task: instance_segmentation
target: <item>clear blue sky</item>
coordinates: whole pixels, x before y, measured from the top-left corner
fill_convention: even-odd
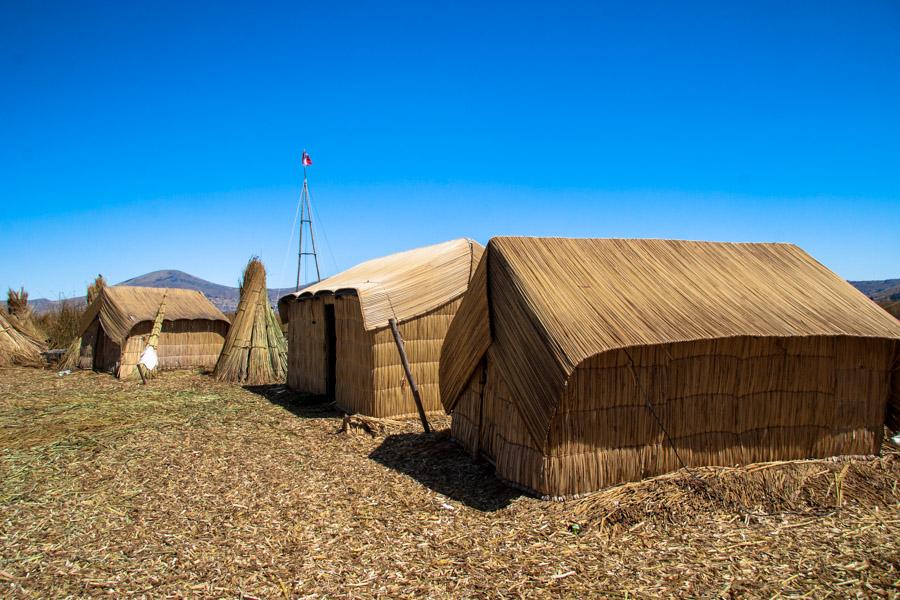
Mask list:
[[[272,287],[292,282],[294,257],[283,267],[300,181],[299,152],[307,147],[315,163],[309,175],[320,220],[323,268],[329,274],[371,257],[464,235],[483,241],[497,234],[686,238],[715,240],[796,242],[845,278],[866,279],[900,277],[900,2],[884,2],[533,3],[303,3],[3,2],[0,17],[0,287],[25,285],[34,296],[78,295],[97,272],[115,282],[156,269],[177,268],[220,283],[234,284],[245,261],[254,253],[268,263]]]

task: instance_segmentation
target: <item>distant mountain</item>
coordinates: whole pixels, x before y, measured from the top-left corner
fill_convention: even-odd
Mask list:
[[[850,283],[873,300],[880,302],[891,302],[900,300],[900,279],[887,279],[889,280],[865,281],[851,281]]]
[[[235,311],[240,297],[239,288],[222,285],[210,282],[179,270],[160,270],[129,279],[116,285],[128,286],[173,288],[197,290],[207,296],[213,304],[226,313]],[[42,298],[29,301],[30,306],[38,314],[52,310],[62,302]],[[293,287],[284,289],[269,289],[268,294],[271,302],[274,307],[279,298],[288,293],[293,292]],[[79,306],[84,305],[86,301],[86,296],[81,296],[64,300]]]
[[[52,300],[45,298],[39,298],[35,299],[29,298],[28,305],[33,311],[34,313],[39,315],[53,310],[64,302],[70,303],[77,307],[83,306],[86,302],[86,297],[81,295],[80,297],[76,297],[59,300]],[[1,305],[5,308],[5,304]]]
[[[232,312],[236,309],[239,298],[239,292],[238,288],[213,283],[202,279],[179,270],[161,270],[145,274],[122,282],[117,285],[126,286],[169,288],[196,290],[202,292],[215,305],[224,312]]]

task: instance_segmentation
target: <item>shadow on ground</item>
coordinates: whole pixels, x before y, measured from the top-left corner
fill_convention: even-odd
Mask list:
[[[432,490],[475,509],[488,512],[503,509],[521,493],[505,485],[493,475],[493,467],[487,463],[475,463],[471,456],[450,440],[448,430],[431,434],[411,433],[389,435],[368,457],[385,466],[410,476]]]
[[[322,395],[301,394],[292,390],[283,384],[273,384],[269,385],[247,385],[242,387],[246,390],[263,397],[273,404],[281,407],[296,416],[302,418],[317,418],[340,417],[342,413],[335,408],[333,399]]]

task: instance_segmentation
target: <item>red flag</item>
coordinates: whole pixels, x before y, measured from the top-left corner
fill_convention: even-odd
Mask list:
[[[302,160],[302,166],[306,167],[312,165],[312,161],[310,157],[305,150],[304,152],[303,150],[301,162]]]

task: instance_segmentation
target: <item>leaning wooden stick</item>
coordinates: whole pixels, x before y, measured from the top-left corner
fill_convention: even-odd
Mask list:
[[[416,382],[415,382],[404,347],[403,341],[398,328],[396,319],[391,318],[389,322],[398,351],[405,371],[406,377],[411,388],[412,392],[423,428],[425,433],[430,433],[431,431],[424,409]]]

